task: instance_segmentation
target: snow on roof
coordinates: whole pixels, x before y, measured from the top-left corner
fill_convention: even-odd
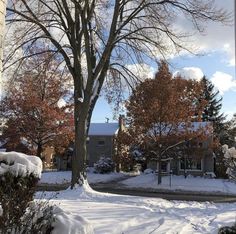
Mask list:
[[[210,122],[192,122],[191,125],[192,129],[195,130],[199,130],[201,128],[208,128],[212,127],[212,123]]]
[[[118,123],[91,123],[90,125],[89,134],[87,135],[92,136],[112,136],[118,133],[119,125]]]
[[[42,162],[40,158],[35,156],[30,156],[22,153],[14,152],[0,152],[0,175],[5,174],[3,173],[9,172],[16,176],[26,176],[32,174],[36,177],[39,178],[41,177],[42,167]]]
[[[160,125],[156,124],[148,133],[152,135],[152,134],[154,135],[158,134],[160,130],[159,130],[161,127],[162,134],[167,133],[173,134],[174,133],[189,132],[193,132],[202,131],[207,134],[212,134],[213,130],[212,123],[210,122],[193,122],[189,123],[180,123],[175,126],[171,125],[162,124],[160,128]]]

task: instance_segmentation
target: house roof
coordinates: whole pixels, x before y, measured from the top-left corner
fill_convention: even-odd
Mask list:
[[[203,131],[207,134],[212,134],[213,132],[212,123],[210,122],[192,122],[190,123],[180,123],[175,126],[162,124],[161,126],[157,124],[153,128],[148,131],[148,133],[152,135],[153,134],[155,135],[159,133],[160,130],[159,130],[161,127],[162,134],[166,134],[170,133],[171,134],[175,133],[188,132],[192,132]]]
[[[117,123],[91,123],[90,126],[88,135],[91,136],[112,136],[118,133],[119,128],[119,124]]]

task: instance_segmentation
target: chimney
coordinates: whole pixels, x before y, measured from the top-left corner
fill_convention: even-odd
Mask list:
[[[123,131],[125,127],[125,116],[123,115],[119,115],[119,130]]]

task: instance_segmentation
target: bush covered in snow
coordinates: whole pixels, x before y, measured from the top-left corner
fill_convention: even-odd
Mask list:
[[[235,181],[236,181],[236,151],[235,147],[228,148],[228,145],[223,145],[222,148],[222,150],[224,154],[224,161],[227,168],[226,174],[230,177],[229,178]]]
[[[40,232],[44,227],[48,230],[45,220],[51,220],[45,215],[51,216],[49,211],[50,207],[48,206],[44,209],[42,205],[36,209],[36,205],[32,205],[33,198],[36,186],[41,176],[42,164],[41,160],[38,157],[25,155],[25,154],[13,152],[5,153],[0,153],[0,212],[0,233],[48,233],[46,232]],[[38,214],[42,214],[40,218]],[[35,232],[30,232],[35,229]]]
[[[152,169],[148,168],[144,170],[144,174],[151,174],[155,172],[152,170]]]
[[[15,224],[8,227],[7,228],[8,233],[12,233],[22,234],[27,233],[50,234],[54,228],[53,224],[55,221],[54,210],[54,206],[50,205],[49,201],[47,199],[46,201],[30,202],[28,207],[23,215],[20,219],[20,223]]]
[[[94,165],[95,172],[103,174],[105,173],[109,173],[114,171],[115,165],[113,161],[109,158],[101,157],[99,161],[96,163]]]
[[[220,228],[218,234],[236,234],[236,222],[235,225],[231,227],[227,226]]]
[[[2,210],[2,214],[0,217],[0,230],[6,230],[15,226],[19,226],[21,222],[21,218],[27,209],[29,202],[33,201],[33,197],[35,190],[36,185],[39,179],[32,175],[24,176],[16,176],[9,172],[0,175],[0,198]],[[8,233],[6,232],[3,231],[3,233]]]

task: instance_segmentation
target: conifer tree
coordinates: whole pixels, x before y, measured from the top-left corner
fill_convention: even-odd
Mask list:
[[[203,92],[201,96],[201,100],[203,100],[207,101],[207,105],[206,105],[202,114],[202,121],[206,121],[213,122],[214,132],[216,137],[220,139],[224,129],[224,125],[223,123],[225,119],[225,117],[223,113],[221,113],[222,101],[222,97],[219,97],[219,91],[214,90],[214,86],[210,80],[209,80],[204,76],[202,80],[203,88]]]

